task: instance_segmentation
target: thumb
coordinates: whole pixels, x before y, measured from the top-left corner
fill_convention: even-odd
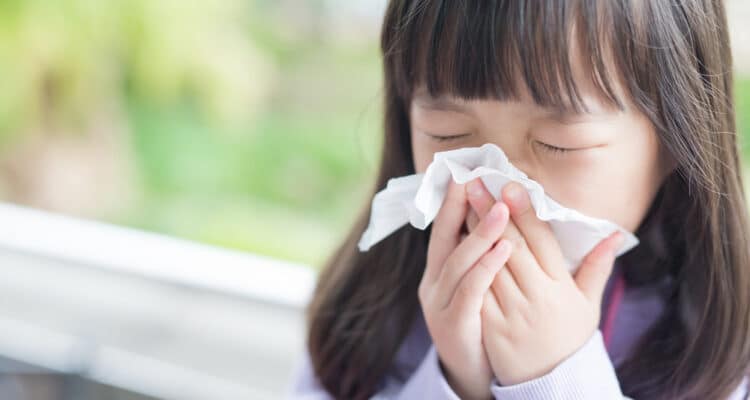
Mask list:
[[[617,231],[604,239],[592,249],[584,259],[581,265],[575,275],[575,280],[579,288],[590,301],[600,304],[605,286],[613,268],[616,252],[621,246],[624,239],[623,234]]]

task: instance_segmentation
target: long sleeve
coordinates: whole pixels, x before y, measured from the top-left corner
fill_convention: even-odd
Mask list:
[[[289,399],[315,400],[328,400],[333,398],[321,385],[315,374],[307,351],[304,351],[292,375],[290,384],[287,389],[286,398]]]
[[[461,400],[447,382],[440,367],[437,354],[434,346],[430,346],[420,363],[406,381],[401,380],[393,374],[387,374],[380,389],[371,399],[403,399],[426,398],[438,400]],[[316,400],[332,399],[331,395],[321,386],[312,369],[309,357],[306,353],[296,370],[286,398],[293,399]]]
[[[601,333],[597,330],[581,348],[547,374],[533,380],[510,386],[502,386],[494,379],[490,389],[495,400],[544,400],[631,399],[622,394],[614,371],[614,367],[608,358]],[[461,400],[447,382],[442,372],[435,347],[431,345],[414,371],[405,381],[389,373],[386,377],[381,388],[371,399],[406,399],[421,398],[455,400]],[[306,352],[294,374],[292,383],[287,394],[288,399],[315,400],[329,400],[333,398],[320,384],[314,373]],[[746,377],[726,400],[748,400],[748,380]]]
[[[727,400],[746,400],[750,399],[750,381],[746,375],[740,385],[734,390]]]
[[[448,383],[440,367],[437,351],[434,346],[430,346],[427,352],[417,368],[406,382],[402,382],[391,375],[386,377],[384,388],[373,399],[409,399],[422,398],[452,400],[460,400],[459,396],[454,392]]]
[[[547,374],[532,380],[509,386],[501,386],[497,380],[493,380],[491,390],[496,400],[565,400],[632,399],[622,394],[614,369],[604,345],[602,334],[598,329],[587,342],[578,350]],[[745,400],[749,398],[748,391],[748,379],[746,376],[741,383],[726,400]]]
[[[490,389],[497,400],[570,400],[629,399],[622,394],[612,363],[605,348],[601,331],[596,330],[589,340],[579,349],[548,373],[538,378],[510,386],[502,386],[494,379]]]

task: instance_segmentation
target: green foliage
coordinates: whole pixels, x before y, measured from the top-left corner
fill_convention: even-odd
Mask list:
[[[200,112],[200,106],[190,96],[165,104],[134,91],[126,103],[133,144],[144,187],[144,203],[136,205],[128,216],[115,216],[115,220],[130,225],[212,243],[307,263],[318,266],[348,229],[353,216],[362,206],[373,177],[380,137],[380,71],[376,48],[372,46],[346,47],[328,43],[288,42],[278,38],[266,40],[279,46],[306,47],[293,57],[283,56],[284,50],[274,51],[270,57],[286,79],[278,83],[272,96],[255,119],[245,124],[225,126],[216,124]]]
[[[0,131],[5,138],[35,130],[77,131],[108,108],[118,109],[126,91],[165,105],[170,104],[189,94],[200,103],[200,110],[217,124],[247,120],[268,93],[274,81],[275,66],[259,50],[245,30],[245,21],[236,16],[250,14],[250,3],[238,0],[220,0],[186,4],[175,0],[111,0],[103,2],[84,0],[53,1],[30,0],[26,1],[4,1],[0,9],[0,74],[3,78],[3,90],[0,94]]]
[[[136,202],[120,214],[99,216],[107,221],[318,265],[346,229],[369,187],[378,140],[379,64],[374,43],[352,46],[330,41],[303,24],[280,23],[279,2],[218,0],[189,3],[172,0],[63,1],[4,1],[0,9],[0,72],[4,81],[0,99],[0,141],[6,148],[29,132],[84,132],[89,124],[103,116],[128,133],[140,185]],[[322,2],[309,2],[295,9],[311,21],[321,20]]]

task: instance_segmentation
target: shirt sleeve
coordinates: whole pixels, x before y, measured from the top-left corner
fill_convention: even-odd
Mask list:
[[[601,333],[598,329],[582,347],[548,373],[536,379],[509,386],[503,386],[494,378],[490,389],[495,400],[588,400],[613,399],[634,400],[622,394],[613,366],[606,351]],[[379,391],[371,398],[376,400],[426,398],[440,400],[460,400],[459,396],[452,390],[441,369],[436,349],[431,345],[418,366],[405,382],[391,374],[387,375]],[[307,352],[305,352],[293,375],[287,394],[287,399],[314,400],[332,400],[333,398],[320,384],[312,368]],[[747,376],[727,400],[748,400],[748,382]]]
[[[295,367],[292,375],[290,384],[288,385],[285,398],[289,399],[310,400],[333,400],[333,398],[322,386],[316,376],[310,360],[308,352],[304,351],[302,356]]]
[[[630,399],[622,394],[615,372],[614,367],[605,348],[602,335],[600,330],[596,330],[590,338],[583,346],[548,373],[538,378],[510,386],[503,386],[494,378],[491,387],[492,393],[497,400],[573,400]]]
[[[501,386],[497,380],[493,379],[491,391],[496,400],[564,400],[625,399],[634,400],[622,394],[614,369],[606,350],[601,333],[598,329],[582,347],[547,374],[532,380],[509,386]],[[745,400],[750,399],[750,380],[746,377],[726,400]]]
[[[747,376],[745,376],[740,384],[729,397],[727,400],[746,400],[750,399],[750,393],[749,388],[750,382]]]
[[[418,366],[405,382],[392,374],[387,374],[379,391],[370,398],[375,400],[390,399],[403,400],[407,399],[424,398],[439,400],[460,400],[459,396],[451,388],[442,372],[435,347],[431,345]],[[308,355],[306,351],[304,356],[294,372],[291,384],[287,392],[287,399],[314,400],[327,400],[333,398],[320,384],[314,373]]]
[[[390,375],[386,376],[384,388],[375,395],[372,399],[396,399],[400,400],[420,398],[426,398],[440,400],[460,400],[460,398],[453,390],[447,381],[440,366],[436,348],[432,344],[417,368],[411,375],[406,382],[402,382]]]

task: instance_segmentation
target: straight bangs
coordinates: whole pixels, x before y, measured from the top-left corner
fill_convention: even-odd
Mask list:
[[[389,15],[398,21],[386,21],[386,26],[395,27],[383,32],[382,43],[386,72],[396,94],[408,102],[417,87],[424,87],[432,96],[449,95],[469,100],[476,99],[518,100],[525,91],[540,106],[566,111],[587,111],[579,87],[581,82],[574,80],[573,56],[580,56],[580,76],[590,77],[601,98],[612,106],[623,109],[623,100],[613,88],[620,72],[610,60],[614,60],[611,44],[619,42],[615,13],[616,2],[556,0],[534,1],[503,0],[474,2],[417,0],[402,3],[402,9]]]

